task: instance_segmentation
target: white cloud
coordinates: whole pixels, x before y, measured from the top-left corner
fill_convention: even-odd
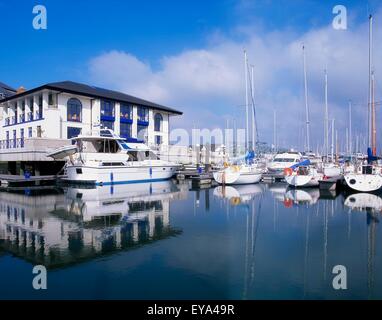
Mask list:
[[[221,35],[203,49],[188,50],[172,56],[166,56],[159,59],[159,68],[154,69],[149,62],[143,61],[127,52],[117,51],[110,51],[93,58],[89,64],[88,76],[93,83],[118,90],[183,110],[185,115],[173,119],[173,127],[182,126],[189,129],[194,125],[211,128],[218,126],[224,127],[226,117],[236,117],[239,124],[244,122],[244,108],[238,107],[244,104],[244,83],[243,48],[247,49],[251,63],[255,64],[255,90],[260,137],[268,142],[272,142],[273,118],[273,108],[278,111],[280,142],[287,145],[302,146],[304,134],[304,113],[302,55],[301,47],[304,42],[307,48],[309,99],[312,128],[312,144],[315,148],[322,140],[324,91],[323,70],[327,67],[329,75],[329,101],[331,117],[336,117],[340,138],[344,140],[344,131],[347,124],[347,103],[350,98],[357,103],[365,104],[367,100],[368,62],[368,39],[367,20],[364,24],[345,31],[337,31],[329,27],[307,31],[304,35],[297,35],[290,31],[265,32],[256,32],[256,28],[240,28],[253,31],[241,42],[230,39]],[[355,127],[363,134],[365,122],[365,106],[357,105],[354,110]],[[376,25],[375,40],[375,53],[382,52],[382,37]],[[380,64],[376,55],[375,67],[378,80]],[[382,88],[377,82],[377,90]]]

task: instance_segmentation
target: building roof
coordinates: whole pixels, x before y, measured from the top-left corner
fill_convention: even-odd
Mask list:
[[[2,82],[0,82],[0,94],[1,94],[6,98],[16,94],[16,89],[13,88],[9,86]]]
[[[59,82],[49,83],[41,86],[10,97],[7,97],[0,102],[4,102],[16,98],[24,96],[32,93],[38,91],[45,89],[64,92],[74,94],[103,99],[109,99],[111,100],[139,105],[172,113],[181,115],[183,113],[181,111],[158,104],[145,100],[120,92],[97,87],[75,82],[69,81],[63,81]]]

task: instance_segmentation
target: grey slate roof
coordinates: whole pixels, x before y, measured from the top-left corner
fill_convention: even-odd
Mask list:
[[[33,89],[24,92],[12,97],[5,98],[3,101],[4,102],[13,98],[17,97],[21,97],[32,93],[38,91],[45,89],[59,91],[91,97],[103,99],[107,99],[122,102],[140,105],[172,113],[181,115],[183,113],[181,111],[158,104],[145,100],[120,92],[97,87],[75,82],[69,81],[64,81],[60,82],[49,83]]]
[[[0,82],[0,94],[6,98],[11,96],[15,94],[16,94],[16,89],[13,88],[9,86],[2,82]],[[1,101],[1,97],[0,99]]]

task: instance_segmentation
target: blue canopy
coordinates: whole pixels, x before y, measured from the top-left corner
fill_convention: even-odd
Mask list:
[[[311,165],[311,163],[309,159],[308,159],[306,160],[305,160],[290,167],[290,168],[294,170],[295,169],[302,166],[307,166]]]

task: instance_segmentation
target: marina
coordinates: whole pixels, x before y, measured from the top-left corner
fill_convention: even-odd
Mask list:
[[[381,74],[382,4],[372,0],[358,4],[356,0],[333,6],[322,1],[269,1],[255,0],[171,2],[160,1],[93,3],[86,5],[69,0],[67,4],[31,5],[1,2],[2,11],[9,13],[0,22],[7,46],[0,56],[0,300],[132,300],[133,310],[147,315],[187,315],[186,306],[171,306],[166,300],[331,300],[382,300],[382,200],[381,88],[379,79]],[[199,315],[229,310],[237,319],[244,315],[235,303],[212,307],[207,303],[197,308]],[[135,300],[154,301],[150,307],[140,305]],[[32,23],[25,23],[26,12],[34,14]]]
[[[190,182],[169,181],[89,188],[79,187],[66,187],[48,191],[30,192],[0,192],[0,281],[4,285],[0,293],[2,299],[16,298],[31,299],[41,298],[58,299],[120,299],[141,298],[188,299],[196,296],[205,299],[382,299],[382,279],[377,271],[382,267],[380,214],[382,199],[380,195],[334,192],[330,197],[317,188],[303,189],[289,189],[285,183],[273,183],[193,189]],[[25,279],[30,273],[30,265],[43,264],[49,269],[49,291],[34,291]],[[336,291],[332,290],[333,267],[340,263],[346,264],[349,275],[348,291]]]

